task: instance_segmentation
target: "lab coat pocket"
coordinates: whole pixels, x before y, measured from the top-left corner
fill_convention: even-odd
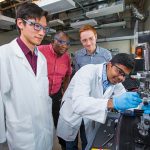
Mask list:
[[[57,135],[62,138],[66,140],[67,141],[74,141],[75,137],[76,137],[79,130],[79,126],[75,126],[73,127],[68,123],[60,116],[59,117],[57,128]]]
[[[7,120],[7,135],[8,143],[9,147],[10,147],[15,150],[35,150],[34,136],[33,131],[33,127],[31,117],[27,117],[25,118],[24,118],[18,121],[13,121]]]
[[[36,136],[36,150],[51,150],[52,149],[53,141],[53,137],[52,139],[53,135],[54,134],[50,133],[51,132],[46,129],[44,128],[43,127],[42,131],[39,136]]]

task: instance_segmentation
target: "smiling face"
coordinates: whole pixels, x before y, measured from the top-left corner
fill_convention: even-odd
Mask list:
[[[32,50],[33,49],[35,45],[40,45],[46,33],[45,32],[44,28],[47,27],[46,17],[44,16],[39,19],[37,17],[36,19],[30,18],[32,19],[27,19],[27,21],[24,20],[20,18],[17,19],[17,25],[20,30],[21,34],[20,37],[23,42],[28,46],[28,48]],[[36,30],[35,25],[30,22],[36,23],[40,25],[42,26],[40,27],[45,27],[40,29],[41,30]]]
[[[62,32],[58,33],[60,34],[56,34],[58,35],[54,37],[53,48],[57,55],[59,56],[63,55],[66,51],[68,51],[70,43],[69,40],[68,36],[66,35]]]
[[[116,84],[124,81],[126,76],[129,75],[132,70],[132,69],[126,67],[126,66],[119,64],[115,64],[113,65],[110,61],[107,65],[107,75],[108,79],[112,84]]]
[[[95,33],[91,30],[87,30],[80,33],[80,40],[83,46],[87,51],[89,54],[95,53],[93,52],[96,50],[96,46],[97,34],[93,34]]]

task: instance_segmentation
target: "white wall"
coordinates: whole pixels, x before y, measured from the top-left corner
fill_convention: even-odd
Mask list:
[[[118,48],[119,49],[119,53],[130,53],[131,48],[130,45],[130,40],[125,40],[121,41],[116,41],[108,42],[98,43],[98,45],[100,45],[102,47],[109,49],[113,49]]]
[[[122,41],[117,41],[107,42],[97,43],[99,46],[107,49],[113,49],[118,48],[119,49],[119,53],[130,53],[131,49],[130,40],[124,40]],[[82,45],[74,45],[70,47],[69,51],[72,52],[76,52],[74,51],[78,50],[82,48]]]

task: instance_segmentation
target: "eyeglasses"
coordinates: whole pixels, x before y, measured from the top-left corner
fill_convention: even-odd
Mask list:
[[[23,21],[30,25],[33,25],[35,30],[39,31],[42,30],[47,34],[50,30],[50,28],[48,27],[44,27],[38,23],[34,22],[28,20],[22,19]]]
[[[70,41],[64,41],[57,38],[53,38],[56,40],[61,44],[64,45],[64,44],[69,46],[70,45]]]
[[[117,71],[119,75],[125,77],[125,78],[129,76],[129,74],[126,74],[121,68],[116,65],[112,65],[115,66],[117,69]]]

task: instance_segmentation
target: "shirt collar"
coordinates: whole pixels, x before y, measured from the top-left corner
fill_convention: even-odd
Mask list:
[[[104,63],[103,66],[103,70],[102,77],[103,81],[107,80],[107,76],[106,67],[106,63]]]
[[[17,39],[18,46],[19,45],[23,52],[25,56],[29,53],[31,52],[31,51],[20,38],[19,36]],[[38,50],[36,46],[35,47],[34,49],[34,53],[37,57],[38,55]]]
[[[107,76],[107,63],[104,63],[103,66],[102,77],[103,85],[105,83],[106,88],[111,85],[111,84],[108,79]],[[107,84],[107,85],[106,86],[106,84]]]
[[[34,49],[34,53],[37,57],[38,55],[38,49],[36,45]]]
[[[85,55],[89,55],[87,52],[87,51],[84,47],[82,50],[82,54]],[[99,48],[100,47],[96,46],[96,50],[95,51],[92,55],[94,55],[98,53],[99,53]]]

